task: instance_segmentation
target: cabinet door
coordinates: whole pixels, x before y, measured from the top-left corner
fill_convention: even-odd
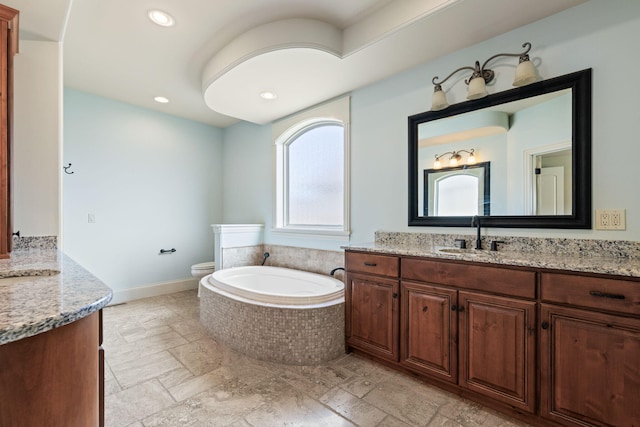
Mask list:
[[[588,425],[625,427],[640,426],[640,320],[542,304],[541,309],[541,415],[564,425]]]
[[[401,363],[413,370],[451,382],[457,383],[457,353],[456,349],[457,313],[456,309],[457,297],[457,292],[451,289],[423,284],[402,281],[401,289]]]
[[[399,285],[397,280],[378,278],[371,276],[356,274],[347,274],[347,309],[346,313],[347,321],[346,329],[347,339],[347,344],[365,351],[371,354],[394,361],[398,361],[398,299]]]
[[[534,412],[535,405],[535,302],[466,292],[459,292],[459,342],[460,376],[459,385],[505,403],[527,412]]]

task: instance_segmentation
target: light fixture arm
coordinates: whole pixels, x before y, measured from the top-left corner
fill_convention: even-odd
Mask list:
[[[474,155],[475,151],[473,148],[469,150],[463,150],[465,149],[451,151],[440,154],[435,154],[435,159],[438,160],[448,154],[451,154],[450,158],[452,158],[462,152],[466,153],[470,155]]]
[[[462,150],[457,150],[456,153],[464,152],[470,155],[474,155],[475,150],[473,148],[469,150],[460,149]]]
[[[437,154],[435,155],[435,159],[438,160],[442,157],[443,157],[448,154],[451,154],[453,156],[458,153],[455,151],[451,151],[441,154]]]
[[[451,73],[444,79],[438,83],[439,76],[435,76],[432,80],[432,84],[435,86],[439,86],[444,83],[456,73],[463,70],[471,70],[473,73],[471,77],[464,82],[468,85],[470,80],[476,77],[483,77],[485,83],[489,83],[494,77],[494,71],[485,68],[490,61],[498,57],[505,56],[520,57],[520,63],[524,60],[528,60],[528,53],[531,49],[532,45],[528,42],[526,42],[521,46],[527,50],[521,53],[499,53],[492,56],[484,62],[481,68],[479,61],[475,61],[475,67],[466,66],[458,68]]]
[[[439,86],[444,83],[451,77],[458,72],[464,70],[470,70],[475,72],[475,68],[469,66],[465,66],[457,69],[451,73],[443,80],[439,82],[435,81],[440,77],[437,76],[433,77],[432,82],[435,86]],[[475,62],[479,65],[477,61]]]
[[[485,79],[485,82],[488,83],[492,80],[494,75],[493,71],[485,68],[490,61],[498,57],[502,56],[519,57],[521,62],[524,60],[529,60],[528,53],[531,49],[532,46],[530,42],[525,42],[522,46],[526,50],[521,53],[499,53],[492,56],[485,61],[480,69],[480,71]],[[488,81],[486,73],[487,71],[491,73]],[[478,62],[475,63],[478,64]]]

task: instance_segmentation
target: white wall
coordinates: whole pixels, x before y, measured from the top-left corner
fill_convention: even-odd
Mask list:
[[[352,242],[372,241],[375,230],[426,232],[451,232],[472,233],[471,229],[407,227],[407,117],[429,109],[432,91],[431,78],[436,75],[444,75],[461,66],[473,64],[476,59],[481,61],[498,52],[519,52],[522,42],[529,41],[534,45],[530,54],[543,78],[549,78],[588,68],[593,68],[593,209],[627,208],[627,231],[500,229],[489,230],[493,235],[507,235],[634,240],[640,240],[640,200],[632,171],[636,170],[637,125],[640,121],[640,111],[637,107],[637,86],[629,77],[629,70],[640,69],[640,57],[629,53],[635,51],[640,27],[640,1],[617,1],[614,8],[607,0],[594,0],[582,5],[423,65],[352,93],[351,116],[351,206]],[[245,158],[251,157],[250,167],[243,168],[241,180],[238,172],[225,171],[225,180],[234,178],[232,190],[225,192],[225,222],[250,220],[267,224],[265,242],[271,244],[288,244],[318,248],[337,247],[334,243],[313,240],[287,241],[268,232],[271,219],[271,195],[267,195],[272,177],[269,131],[241,124],[225,130],[225,164],[247,165]],[[516,59],[497,61],[497,80],[488,90],[493,93],[511,88]],[[446,93],[451,103],[465,100],[466,85],[458,84]]]
[[[190,265],[213,260],[213,235],[210,225],[222,221],[222,135],[220,129],[70,89],[65,89],[65,143],[64,164],[72,163],[72,175],[64,175],[64,251],[116,292],[145,286],[162,287],[165,282],[191,280]],[[158,255],[162,248],[178,250],[173,255]],[[88,223],[88,214],[95,214],[95,223]],[[136,296],[150,295],[137,292]]]
[[[20,231],[22,236],[59,236],[60,214],[59,210],[60,188],[60,164],[58,156],[61,145],[62,80],[61,63],[62,50],[60,43],[20,40],[20,53],[14,57],[14,94],[13,193],[14,231]]]

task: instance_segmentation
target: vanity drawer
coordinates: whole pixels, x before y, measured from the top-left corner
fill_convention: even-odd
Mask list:
[[[628,280],[550,273],[541,273],[541,299],[546,302],[559,303],[636,315],[640,315],[640,282]]]
[[[378,255],[365,253],[345,252],[345,262],[346,270],[350,272],[357,272],[392,277],[398,277],[399,273],[399,258],[394,256]]]
[[[460,288],[477,290],[512,296],[531,299],[535,298],[535,272],[496,267],[480,266],[420,259],[403,258],[401,266],[402,278],[438,284],[450,285]]]

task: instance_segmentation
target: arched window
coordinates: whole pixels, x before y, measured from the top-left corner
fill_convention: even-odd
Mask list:
[[[478,199],[479,177],[465,174],[449,174],[435,181],[435,211],[437,216],[467,216],[480,215],[478,204]]]
[[[334,117],[312,117],[301,120],[290,126],[275,139],[276,153],[276,190],[275,229],[279,231],[345,236],[349,233],[348,202],[348,127],[344,121]]]

